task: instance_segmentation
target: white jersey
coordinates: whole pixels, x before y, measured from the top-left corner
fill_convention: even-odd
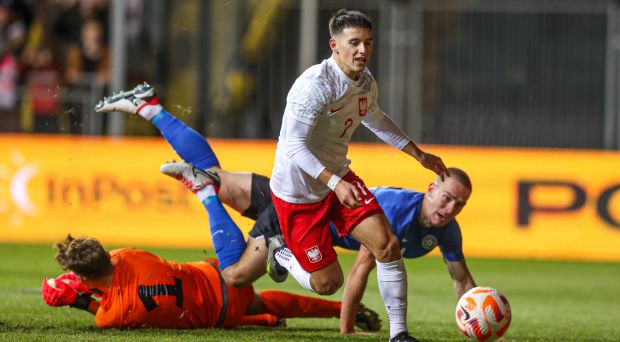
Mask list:
[[[373,130],[383,122],[386,117],[377,104],[377,96],[378,92],[376,80],[366,68],[357,81],[351,80],[339,67],[332,57],[321,63],[310,67],[296,80],[288,94],[279,139],[277,146],[274,167],[269,187],[278,198],[291,203],[311,203],[319,201],[326,197],[330,190],[326,185],[316,179],[325,168],[341,177],[348,173],[350,161],[347,157],[348,145],[356,128],[362,123]],[[307,141],[306,146],[322,165],[309,174],[289,158],[286,129],[288,120],[295,120],[314,127]],[[392,131],[389,143],[401,150],[410,140],[398,129],[395,135]]]

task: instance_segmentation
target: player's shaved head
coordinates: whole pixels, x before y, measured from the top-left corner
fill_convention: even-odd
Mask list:
[[[78,275],[92,280],[99,279],[109,274],[113,268],[109,255],[97,239],[81,237],[76,239],[69,234],[64,241],[55,243],[54,246],[57,252],[55,258],[59,264],[63,269],[72,271]]]
[[[437,176],[434,181],[430,184],[427,192],[425,193],[420,216],[420,223],[426,227],[443,227],[456,217],[462,210],[465,206],[471,194],[472,186],[470,179],[466,172],[459,168],[451,167],[448,170],[451,177],[444,177],[443,182],[440,176]]]
[[[453,167],[449,167],[448,169],[450,174],[450,178],[451,178],[457,181],[461,184],[467,189],[471,192],[472,190],[472,184],[470,178],[467,173],[463,170],[459,168]],[[440,184],[442,182],[441,177],[438,176],[435,181],[436,184]]]
[[[372,31],[372,23],[369,17],[363,13],[356,10],[351,10],[341,9],[334,13],[329,22],[329,28],[330,34],[332,38],[338,35],[346,28],[366,28]]]

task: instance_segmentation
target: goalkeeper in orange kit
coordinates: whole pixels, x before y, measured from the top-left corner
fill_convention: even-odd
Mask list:
[[[181,263],[169,261],[146,251],[130,248],[115,249],[108,253],[96,238],[74,238],[69,235],[64,241],[55,244],[57,261],[62,268],[71,271],[52,280],[44,279],[41,290],[44,301],[51,306],[69,306],[94,313],[96,327],[133,328],[232,328],[244,325],[276,326],[282,323],[283,319],[293,317],[339,317],[341,304],[337,302],[280,291],[267,290],[255,293],[251,285],[241,288],[234,288],[225,284],[222,278],[217,259],[210,259],[194,262]]]

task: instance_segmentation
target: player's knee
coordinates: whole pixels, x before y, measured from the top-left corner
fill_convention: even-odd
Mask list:
[[[245,287],[251,284],[251,279],[248,278],[247,274],[238,271],[233,265],[221,271],[225,282],[229,285],[233,287],[240,288]]]
[[[380,262],[389,262],[397,260],[401,258],[400,245],[398,239],[395,235],[391,234],[386,237],[383,244],[378,245],[376,249],[375,258]]]
[[[313,289],[317,294],[324,295],[331,295],[335,293],[342,286],[344,282],[343,276],[342,275],[338,276],[313,280],[311,285]]]
[[[342,286],[342,282],[338,283],[332,282],[328,282],[326,283],[322,283],[313,285],[313,288],[316,293],[322,295],[332,295],[337,292],[338,289]]]

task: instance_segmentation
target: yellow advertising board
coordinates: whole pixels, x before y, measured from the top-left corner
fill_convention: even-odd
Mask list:
[[[131,246],[210,247],[208,216],[197,199],[177,182],[159,173],[160,163],[178,157],[162,138],[95,138],[55,136],[0,135],[0,242],[50,243],[63,238],[68,233],[97,237],[105,244]],[[470,174],[474,189],[468,204],[458,218],[463,234],[465,255],[469,256],[620,261],[620,153],[576,150],[422,146],[426,150],[441,156],[447,165],[460,167]],[[371,186],[386,185],[425,191],[434,176],[405,154],[383,144],[354,144],[350,150],[351,167]],[[209,140],[223,167],[231,170],[255,172],[269,176],[272,170],[275,141]],[[232,216],[245,233],[251,228],[252,222],[230,210]]]

